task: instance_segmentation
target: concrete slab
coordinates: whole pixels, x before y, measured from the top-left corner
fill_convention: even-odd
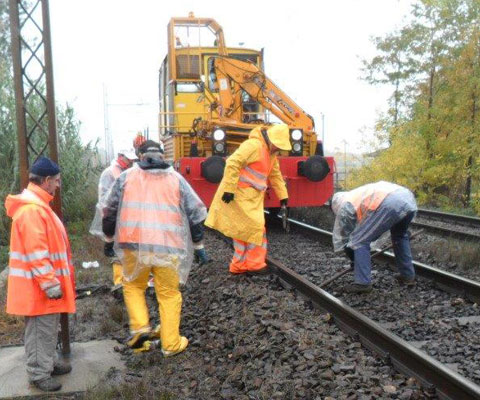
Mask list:
[[[71,343],[71,353],[69,360],[72,366],[72,372],[63,376],[56,377],[62,384],[62,389],[58,393],[68,393],[84,391],[96,385],[112,367],[122,371],[126,369],[120,358],[120,354],[113,350],[114,346],[118,345],[117,341],[107,340],[104,341],[94,341],[82,343]],[[24,346],[19,347],[9,347],[0,349],[0,399],[37,396],[44,393],[33,387],[29,384],[25,368],[25,359]]]
[[[469,324],[473,324],[480,323],[480,316],[468,316],[466,317],[459,317],[458,319],[459,325],[464,326]]]

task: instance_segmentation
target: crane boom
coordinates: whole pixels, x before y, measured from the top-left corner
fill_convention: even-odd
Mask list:
[[[257,66],[252,63],[239,60],[231,57],[220,56],[215,58],[215,69],[218,82],[220,96],[220,102],[222,109],[220,119],[227,118],[241,121],[241,105],[239,104],[240,94],[242,89],[265,108],[269,110],[282,121],[291,127],[302,129],[306,132],[314,132],[314,123],[313,118],[302,109],[287,95],[264,74]]]

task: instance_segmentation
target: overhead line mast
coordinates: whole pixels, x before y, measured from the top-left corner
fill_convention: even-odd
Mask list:
[[[29,1],[25,0],[9,0],[9,8],[12,56],[13,60],[14,84],[16,104],[17,140],[18,145],[20,186],[24,189],[28,184],[29,165],[38,157],[48,151],[49,158],[58,163],[58,149],[57,126],[53,74],[52,54],[50,28],[49,5],[48,0]],[[61,313],[61,331],[60,335],[62,351],[65,355],[70,353],[70,343],[68,323],[68,314]],[[56,193],[53,204],[53,210],[62,219],[61,202],[61,193],[59,188]]]

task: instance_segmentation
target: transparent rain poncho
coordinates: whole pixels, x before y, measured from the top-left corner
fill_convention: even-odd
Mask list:
[[[94,218],[93,219],[89,231],[89,233],[102,239],[105,240],[105,236],[102,230],[102,220],[106,204],[106,200],[111,189],[114,183],[116,178],[122,173],[122,169],[119,165],[115,159],[108,168],[106,168],[102,173],[99,180],[98,187],[98,201],[96,205]]]
[[[181,284],[186,283],[193,259],[193,247],[190,230],[190,226],[196,225],[205,220],[207,212],[204,204],[185,179],[171,167],[164,169],[143,169],[136,165],[121,175],[114,185],[107,199],[107,214],[116,209],[116,224],[114,249],[123,266],[124,278],[128,281],[134,280],[144,268],[158,267],[174,269],[178,273]]]
[[[339,192],[335,194],[332,200],[332,209],[336,215],[333,232],[333,245],[336,252],[343,250],[347,246],[354,250],[358,248],[371,238],[371,231],[388,231],[391,227],[392,215],[397,221],[403,218],[410,212],[416,212],[417,208],[416,201],[412,192],[406,188],[395,184],[383,181],[374,183],[365,185],[348,192]],[[378,197],[385,199],[389,195],[388,209],[383,212],[375,213],[376,210],[369,210],[368,205]],[[361,200],[358,203],[361,208],[362,219],[358,222],[358,215],[353,203],[353,199]],[[381,202],[377,209],[383,207]]]

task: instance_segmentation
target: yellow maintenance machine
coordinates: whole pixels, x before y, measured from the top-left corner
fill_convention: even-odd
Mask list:
[[[244,48],[226,48],[222,27],[214,20],[209,18],[196,18],[191,14],[186,18],[172,18],[168,26],[168,53],[161,66],[159,80],[159,96],[160,102],[159,123],[160,139],[164,142],[167,159],[173,161],[176,168],[189,181],[205,203],[209,205],[223,174],[224,158],[233,153],[253,128],[260,124],[268,127],[275,119],[289,125],[293,151],[284,153],[279,159],[281,169],[289,189],[289,206],[323,205],[333,192],[333,158],[323,156],[322,143],[317,139],[313,118],[304,111],[263,73],[263,52]],[[265,203],[266,207],[277,207],[278,202],[273,193],[267,192]]]

